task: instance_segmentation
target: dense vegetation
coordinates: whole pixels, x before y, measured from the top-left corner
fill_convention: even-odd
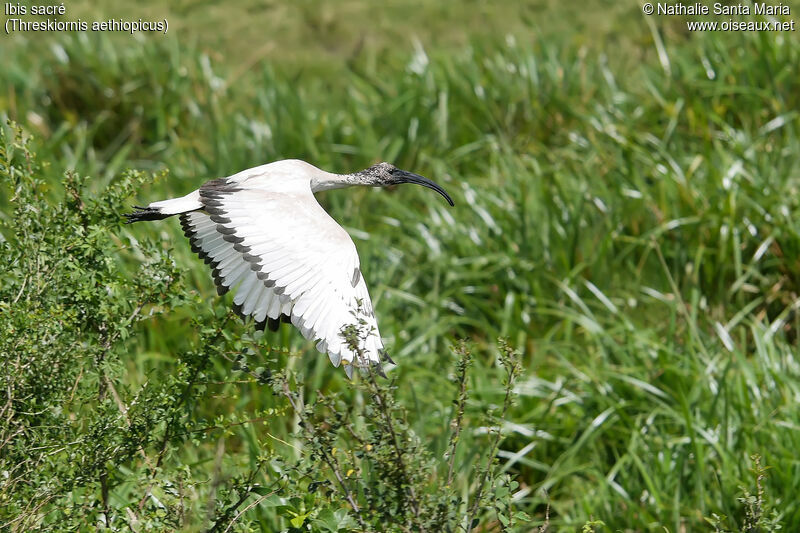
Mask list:
[[[630,48],[637,65],[570,40],[480,38],[463,50],[414,49],[353,57],[327,77],[261,61],[239,68],[212,59],[201,46],[174,39],[129,42],[83,36],[62,38],[36,55],[9,47],[0,74],[3,137],[0,141],[0,252],[5,271],[0,297],[0,530],[253,531],[448,530],[635,530],[796,530],[800,525],[799,433],[798,307],[800,146],[800,52],[795,35],[718,33],[663,36],[653,27],[651,39]],[[353,190],[322,194],[320,200],[353,235],[395,367],[387,381],[367,374],[350,383],[290,327],[261,338],[228,311],[231,297],[217,298],[206,267],[193,256],[175,221],[123,227],[120,215],[133,204],[185,193],[206,179],[283,157],[300,157],[329,170],[348,171],[383,159],[440,181],[457,201],[454,210],[423,189]]]

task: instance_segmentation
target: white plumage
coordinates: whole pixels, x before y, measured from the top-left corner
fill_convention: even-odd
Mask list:
[[[452,204],[450,197],[434,182],[383,163],[354,174],[330,174],[300,160],[285,160],[249,169],[229,177],[210,181],[186,196],[152,203],[127,216],[130,222],[159,219],[180,214],[181,224],[195,251],[209,264],[220,294],[234,289],[234,307],[243,317],[252,317],[260,328],[277,329],[279,321],[289,321],[338,367],[342,363],[349,377],[354,367],[368,363],[380,365],[383,345],[355,246],[348,233],[332,219],[316,200],[314,192],[356,185],[380,186],[401,183],[417,183],[436,190]],[[349,326],[357,332],[358,344],[353,346],[345,340],[344,332]]]

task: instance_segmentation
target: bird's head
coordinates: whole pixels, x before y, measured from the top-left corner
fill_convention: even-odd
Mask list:
[[[436,183],[422,176],[400,169],[389,163],[381,162],[366,169],[358,173],[359,177],[363,179],[365,184],[375,186],[385,186],[409,183],[417,184],[432,189],[442,195],[452,207],[454,202],[444,189]]]

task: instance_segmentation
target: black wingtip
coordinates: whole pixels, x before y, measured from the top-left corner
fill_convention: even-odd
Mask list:
[[[131,213],[126,213],[122,215],[127,219],[125,223],[130,224],[137,222],[144,221],[160,220],[173,215],[161,213],[159,209],[139,206],[135,206],[133,207],[138,210]]]
[[[396,365],[396,364],[389,355],[387,351],[383,349],[379,351],[379,355],[387,362],[392,365]]]

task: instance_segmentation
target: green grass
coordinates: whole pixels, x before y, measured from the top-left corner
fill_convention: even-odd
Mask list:
[[[517,479],[515,505],[555,531],[572,531],[598,519],[597,531],[694,531],[725,514],[720,529],[742,530],[752,514],[774,515],[787,531],[799,529],[800,443],[798,336],[800,162],[800,49],[795,35],[717,33],[682,35],[676,23],[652,29],[628,11],[637,24],[625,46],[610,48],[567,31],[555,38],[515,21],[516,40],[476,32],[466,48],[438,43],[422,52],[366,43],[365,51],[327,67],[307,49],[289,57],[310,63],[309,71],[281,61],[229,62],[180,39],[148,39],[130,47],[110,39],[65,39],[35,58],[15,47],[3,59],[0,111],[35,134],[54,198],[64,169],[92,176],[89,187],[99,194],[127,168],[169,170],[169,177],[135,191],[136,203],[185,193],[207,179],[283,157],[300,157],[332,171],[349,171],[383,159],[437,180],[455,197],[456,209],[418,188],[338,191],[319,196],[324,205],[353,234],[388,347],[397,363],[395,400],[407,410],[407,423],[434,458],[447,452],[455,340],[470,338],[473,358],[464,430],[456,462],[458,491],[469,492],[471,468],[487,453],[484,412],[503,401],[497,339],[503,337],[521,352],[524,369],[499,450],[500,467]],[[265,446],[290,460],[299,458],[293,415],[264,386],[219,355],[205,371],[204,391],[193,396],[185,421],[189,430],[215,426],[169,449],[159,483],[185,484],[187,512],[202,516],[210,502],[209,478],[224,486],[249,473]],[[175,221],[124,228],[114,259],[131,278],[147,258],[135,244],[153,239],[174,258],[187,287],[196,288],[187,301],[164,309],[136,327],[114,353],[112,373],[125,403],[148,396],[146,385],[163,381],[182,370],[180,354],[197,345],[201,328],[218,327],[230,300],[216,297],[206,267],[192,255]],[[292,329],[264,341],[303,355],[272,355],[271,366],[290,366],[305,397],[334,393],[359,406],[365,399]],[[112,502],[121,515],[142,496],[142,462],[136,456],[113,466]],[[243,518],[266,529],[289,527],[274,506],[252,507]],[[767,467],[758,506],[745,495],[757,493],[753,454]],[[247,339],[249,328],[230,321],[228,336]],[[7,197],[0,197],[0,219],[11,217]],[[264,365],[263,356],[250,354],[249,366]],[[487,521],[483,530],[500,530],[499,522]],[[189,529],[209,527],[197,518]],[[100,490],[89,482],[80,490]]]

